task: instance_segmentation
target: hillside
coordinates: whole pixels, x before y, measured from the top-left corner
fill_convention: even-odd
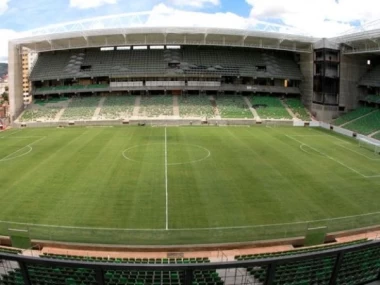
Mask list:
[[[0,63],[0,77],[1,77],[6,74],[8,73],[8,64],[6,63]]]

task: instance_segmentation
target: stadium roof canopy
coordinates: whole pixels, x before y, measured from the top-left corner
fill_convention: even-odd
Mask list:
[[[19,37],[10,41],[11,46],[20,46],[28,48],[36,52],[82,48],[118,46],[157,45],[204,45],[261,48],[310,53],[314,43],[319,42],[323,39],[313,37],[294,27],[255,20],[245,23],[244,29],[234,29],[214,27],[210,20],[210,27],[198,26],[195,22],[191,26],[187,26],[179,20],[175,22],[175,26],[167,24],[166,17],[171,16],[164,11],[146,11],[148,12],[127,13],[82,20],[47,26],[18,34]],[[337,47],[343,43],[343,52],[347,54],[380,53],[380,19],[358,27],[338,36],[324,40]],[[228,27],[230,23],[226,23],[223,27]]]
[[[376,53],[380,53],[380,20],[376,20],[350,30],[336,37],[329,39],[331,41],[344,45],[343,50],[344,54],[355,54]]]
[[[151,12],[130,13],[96,18],[48,26],[20,34],[20,37],[11,41],[11,45],[26,47],[37,52],[81,48],[117,46],[156,45],[202,45],[225,46],[247,47],[297,51],[298,52],[311,52],[313,43],[319,40],[291,27],[277,24],[258,21],[249,24],[247,29],[233,29],[213,27],[187,26],[182,27],[180,22],[175,26],[163,26],[149,20],[151,16]],[[165,13],[155,13],[156,19],[165,18]]]

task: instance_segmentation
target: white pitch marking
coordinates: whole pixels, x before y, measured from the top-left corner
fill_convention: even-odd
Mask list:
[[[201,231],[218,230],[226,230],[245,229],[256,228],[291,225],[306,224],[318,222],[337,221],[337,220],[350,219],[354,218],[380,214],[380,212],[374,212],[358,215],[344,216],[335,218],[327,219],[314,220],[293,222],[294,223],[281,223],[261,225],[245,225],[241,226],[219,227],[191,228],[172,228],[167,231],[192,231],[197,230]],[[8,221],[4,221],[0,220],[0,223],[4,223],[16,225],[47,227],[55,228],[70,229],[94,230],[111,231],[154,231],[161,232],[166,231],[166,229],[160,228],[156,229],[148,228],[140,228],[142,229],[134,228],[117,228],[95,227],[88,227],[51,225],[45,224],[28,223]]]
[[[340,144],[336,143],[335,144],[337,145],[348,150],[364,157],[370,160],[377,161],[379,161],[380,159],[380,158],[374,158],[368,157],[368,156],[363,154],[359,152],[346,147]]]
[[[0,160],[0,162],[5,161],[14,160],[12,159],[18,158],[24,156],[28,154],[33,150],[32,145],[46,138],[46,135],[45,137],[41,137],[40,139],[25,146],[10,154]],[[13,157],[9,157],[17,153],[23,149],[25,148],[29,148],[29,151],[20,155]]]
[[[369,177],[364,175],[358,171],[348,166],[336,159],[324,153],[323,153],[315,148],[308,145],[288,135],[284,135],[287,137],[291,139],[312,149],[320,154],[341,165],[348,169],[365,178],[371,178]]]
[[[167,129],[165,126],[165,185],[166,193],[165,191],[166,197],[166,230],[170,229],[168,227],[168,170],[167,153]]]
[[[6,138],[13,135],[22,131],[23,130],[19,130],[17,131],[12,133],[7,136],[2,136],[2,138]]]
[[[192,164],[196,163],[201,162],[207,159],[211,156],[211,152],[208,149],[198,145],[189,144],[171,143],[171,145],[177,144],[178,145],[185,145],[190,146],[204,150],[207,154],[207,155],[202,158],[198,159],[199,160],[194,160],[186,162],[181,162],[167,163],[168,166],[175,166],[179,165]],[[154,143],[150,144],[144,144],[136,145],[124,150],[122,153],[122,156],[127,160],[135,162],[143,162],[135,159],[133,159],[127,155],[126,154],[129,150],[143,146],[148,146],[156,144],[161,144],[159,143]],[[161,163],[155,163],[145,162],[147,163],[161,165]]]

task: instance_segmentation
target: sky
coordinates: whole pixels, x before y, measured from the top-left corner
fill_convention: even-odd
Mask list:
[[[217,27],[243,29],[256,29],[261,22],[268,22],[280,26],[279,31],[284,31],[281,26],[290,27],[302,34],[318,37],[329,37],[341,34],[361,25],[380,19],[380,0],[374,0],[240,0],[0,0],[0,62],[7,61],[7,43],[10,38],[17,37],[21,32],[60,23],[116,14],[146,11],[152,11],[151,16],[146,19],[146,26],[192,26]],[[163,11],[166,17],[162,17]]]

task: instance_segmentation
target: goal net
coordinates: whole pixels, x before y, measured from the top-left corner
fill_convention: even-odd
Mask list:
[[[380,143],[376,143],[373,141],[363,138],[359,138],[359,147],[367,149],[377,154],[380,154]]]

